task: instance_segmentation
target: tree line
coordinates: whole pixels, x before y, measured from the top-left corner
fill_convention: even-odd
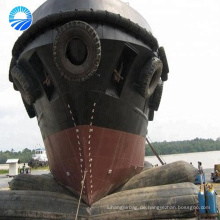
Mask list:
[[[216,139],[218,140],[207,139],[203,139],[197,138],[193,140],[179,141],[165,142],[167,141],[161,142],[153,142],[152,145],[159,155],[175,154],[188,153],[196,152],[215,151],[220,151],[220,138]],[[151,156],[154,155],[152,151],[148,145],[146,145],[145,151],[145,155],[147,156]]]
[[[25,163],[30,161],[32,157],[32,153],[33,154],[36,152],[33,150],[31,150],[27,148],[24,149],[24,150],[17,152],[16,152],[12,149],[9,151],[4,151],[6,152],[0,151],[0,164],[2,164],[6,163],[7,159],[19,159],[21,163]]]

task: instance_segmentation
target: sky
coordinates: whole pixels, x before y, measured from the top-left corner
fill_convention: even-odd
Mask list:
[[[148,131],[148,135],[152,141],[165,141],[188,140],[196,138],[210,138],[215,139],[220,137],[220,107],[219,100],[220,88],[219,84],[220,80],[220,72],[219,68],[220,60],[220,0],[125,0],[144,17],[151,26],[153,34],[158,40],[160,45],[165,48],[170,69],[169,80],[164,83],[164,92],[159,110],[155,114],[154,122],[149,122]],[[0,10],[1,26],[2,30],[0,36],[0,65],[1,69],[0,74],[0,151],[11,150],[12,148],[17,151],[26,148],[33,149],[36,147],[43,146],[43,142],[36,118],[30,120],[24,107],[19,93],[13,90],[12,84],[8,80],[8,72],[13,44],[21,33],[11,28],[8,21],[9,14],[12,9],[17,6],[22,5],[26,7],[32,12],[46,0],[36,0],[32,1],[24,0],[0,0]]]

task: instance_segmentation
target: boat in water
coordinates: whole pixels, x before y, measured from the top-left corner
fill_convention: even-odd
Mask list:
[[[169,71],[164,48],[159,46],[157,40],[152,34],[151,28],[141,15],[127,4],[117,0],[85,0],[81,1],[73,0],[48,0],[33,13],[33,21],[31,27],[20,36],[13,47],[9,76],[9,80],[13,83],[14,89],[19,91],[28,114],[32,118],[36,116],[38,121],[48,157],[51,172],[58,182],[82,198],[84,202],[90,205],[119,188],[132,177],[141,172],[144,166],[145,144],[148,122],[153,120],[154,112],[158,110],[163,90],[163,82],[167,80]]]

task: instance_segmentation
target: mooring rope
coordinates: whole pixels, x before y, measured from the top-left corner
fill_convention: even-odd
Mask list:
[[[84,174],[84,176],[82,181],[81,182],[82,188],[81,186],[81,191],[79,200],[76,214],[75,220],[77,220],[78,216],[79,209],[82,195],[84,184],[87,171],[85,169]]]

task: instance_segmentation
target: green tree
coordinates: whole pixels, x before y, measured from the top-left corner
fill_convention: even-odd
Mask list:
[[[167,141],[161,142],[156,142],[152,143],[152,144],[154,148],[158,153],[160,155],[173,154],[186,153],[197,152],[212,151],[216,151],[220,150],[220,142],[218,139],[215,141],[211,139],[202,139],[196,138],[193,140],[180,141],[166,142]],[[147,144],[145,150],[146,148],[145,155],[148,156],[153,155],[153,154],[149,146]]]

